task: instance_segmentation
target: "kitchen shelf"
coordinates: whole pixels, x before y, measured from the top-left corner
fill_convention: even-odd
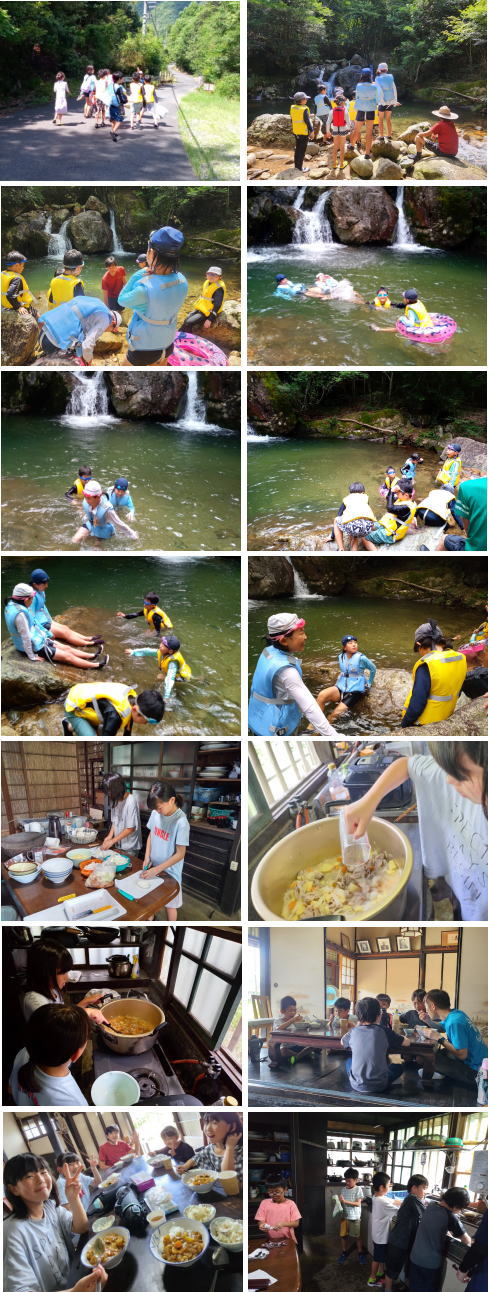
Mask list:
[[[228,778],[203,775],[200,772],[196,777],[196,782],[205,781],[203,782],[227,785],[241,785],[241,778]]]
[[[207,821],[192,819],[190,822],[190,828],[202,829],[206,831],[226,837],[236,837],[236,831],[227,827],[218,828]]]

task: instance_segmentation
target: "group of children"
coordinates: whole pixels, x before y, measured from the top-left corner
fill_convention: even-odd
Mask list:
[[[81,84],[78,99],[84,103],[83,114],[86,120],[95,116],[95,129],[107,126],[107,116],[110,123],[112,139],[117,142],[119,127],[124,122],[128,108],[130,130],[140,127],[146,110],[151,113],[153,127],[157,130],[164,121],[168,112],[159,104],[155,79],[148,73],[137,67],[127,87],[123,73],[103,68],[96,72],[94,66],[89,63]],[[56,76],[54,84],[54,124],[58,126],[63,124],[63,118],[68,112],[69,87],[64,72],[60,71]]]
[[[137,539],[138,535],[127,522],[133,519],[135,514],[134,505],[130,492],[128,479],[120,475],[108,490],[104,490],[100,484],[93,479],[91,466],[81,465],[78,469],[78,475],[73,485],[66,491],[65,496],[75,502],[81,502],[82,510],[82,522],[71,541],[80,545],[89,535],[101,542],[110,538],[115,534],[115,527],[120,528],[130,539]],[[122,519],[123,514],[127,519]]]
[[[378,521],[375,516],[364,486],[360,481],[351,483],[347,494],[342,501],[333,525],[333,536],[340,552],[344,550],[344,540],[346,536],[352,552],[362,548],[373,553],[378,546],[391,545],[402,540],[411,529],[417,529],[419,519],[427,527],[457,526],[462,532],[454,547],[459,551],[466,543],[463,515],[456,512],[456,496],[462,473],[461,445],[457,442],[449,442],[445,450],[445,458],[436,475],[434,486],[421,501],[415,502],[415,480],[417,467],[424,461],[417,451],[408,456],[398,476],[394,467],[388,467],[379,491],[381,497],[385,499],[387,510]]]

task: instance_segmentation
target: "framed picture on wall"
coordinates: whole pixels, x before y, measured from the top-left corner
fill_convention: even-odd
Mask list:
[[[349,935],[341,932],[341,948],[347,950],[351,950],[351,945]]]
[[[457,948],[459,943],[459,929],[453,930],[441,931],[441,946],[452,949]]]
[[[382,937],[384,938],[377,938],[377,948],[378,952],[385,953],[391,953],[391,943],[390,938]]]
[[[358,940],[356,946],[357,944],[357,951],[362,954],[371,954],[371,946],[370,941],[365,939],[363,940]]]
[[[411,948],[410,943],[409,937],[400,935],[396,937],[397,949],[398,952],[409,952]]]

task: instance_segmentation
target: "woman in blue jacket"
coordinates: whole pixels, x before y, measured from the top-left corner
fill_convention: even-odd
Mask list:
[[[351,136],[351,143],[359,151],[363,123],[366,123],[365,152],[365,159],[371,160],[371,150],[375,115],[380,101],[381,93],[379,87],[372,79],[372,72],[370,68],[363,68],[355,93],[355,101],[356,117]]]
[[[119,303],[122,308],[129,307],[134,311],[127,330],[128,352],[123,364],[131,366],[165,366],[168,358],[171,354],[177,329],[177,316],[186,299],[188,288],[187,279],[178,271],[179,255],[184,243],[184,236],[178,229],[166,226],[150,234],[147,255],[147,269],[143,272],[137,271],[119,293]]]
[[[328,687],[321,691],[317,697],[317,703],[324,713],[326,703],[336,702],[336,706],[330,716],[332,720],[354,708],[373,684],[376,673],[376,666],[369,658],[359,651],[357,640],[354,635],[345,635],[342,639],[342,650],[338,657],[340,673],[335,685]]]

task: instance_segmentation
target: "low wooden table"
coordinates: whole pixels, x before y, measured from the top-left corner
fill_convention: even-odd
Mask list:
[[[11,902],[17,911],[21,920],[57,903],[58,899],[73,894],[78,897],[90,894],[96,899],[97,889],[88,889],[79,869],[75,868],[64,884],[54,885],[42,874],[31,884],[19,884],[9,873],[7,866],[2,863],[2,876],[8,891]],[[178,882],[171,876],[166,876],[159,887],[145,896],[132,900],[125,898],[112,884],[108,890],[125,909],[126,914],[119,917],[121,922],[129,921],[134,922],[151,920],[161,908],[170,904],[180,890]],[[141,870],[143,863],[136,853],[125,851],[132,861],[131,871],[125,872],[127,877]],[[123,884],[124,875],[119,876]]]
[[[107,1292],[163,1292],[194,1292],[195,1287],[201,1292],[207,1292],[212,1283],[215,1272],[211,1254],[218,1246],[211,1238],[206,1253],[196,1264],[187,1269],[162,1264],[151,1254],[150,1245],[151,1230],[149,1226],[144,1237],[131,1236],[128,1248],[121,1263],[108,1273],[108,1281],[104,1286]],[[128,1183],[135,1172],[148,1165],[157,1185],[161,1185],[171,1195],[178,1206],[179,1212],[173,1211],[166,1219],[184,1223],[183,1208],[192,1203],[209,1201],[216,1209],[217,1215],[230,1216],[239,1220],[242,1216],[242,1196],[227,1197],[218,1182],[209,1194],[199,1195],[190,1190],[181,1179],[151,1167],[149,1159],[138,1157],[118,1173],[120,1183]],[[243,1253],[229,1253],[229,1263],[218,1272],[219,1292],[242,1292]],[[68,1286],[72,1286],[89,1272],[80,1262],[79,1255],[90,1235],[82,1235],[68,1274]],[[91,1222],[102,1212],[93,1210],[92,1203],[88,1213]],[[102,1172],[102,1178],[106,1179],[116,1171],[116,1167]],[[93,1200],[98,1196],[103,1198],[104,1189],[93,1192]],[[143,1202],[146,1196],[143,1192],[140,1197]]]
[[[276,1279],[277,1283],[271,1285],[271,1292],[300,1292],[301,1286],[301,1273],[297,1245],[289,1238],[282,1247],[271,1248],[268,1255],[263,1260],[249,1260],[249,1275],[259,1269],[264,1271]],[[266,1237],[264,1233],[257,1238],[249,1241],[249,1253],[266,1245]]]
[[[277,1046],[275,1057],[279,1060],[281,1046],[298,1046],[349,1056],[351,1052],[349,1048],[342,1045],[342,1041],[340,1037],[329,1035],[323,1032],[303,1030],[282,1030],[276,1029],[270,1033],[269,1041]],[[432,1078],[435,1068],[435,1043],[431,1041],[412,1038],[408,1038],[410,1043],[402,1052],[402,1057],[406,1060],[418,1060],[422,1063],[424,1078],[428,1080]]]

